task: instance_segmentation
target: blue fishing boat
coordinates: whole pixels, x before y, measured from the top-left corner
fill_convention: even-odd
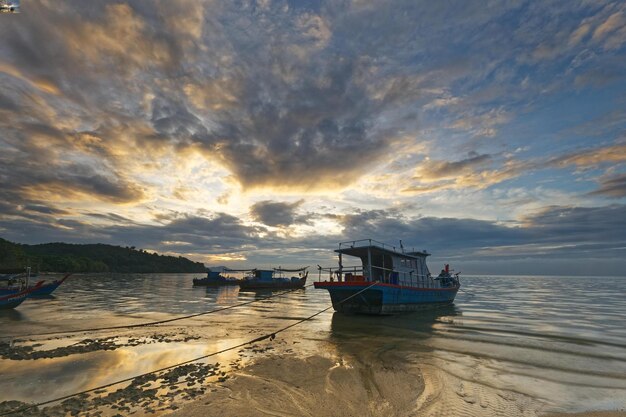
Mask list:
[[[53,291],[55,291],[71,274],[67,273],[60,279],[54,280],[50,282],[45,281],[41,286],[30,293],[29,297],[46,296],[51,295]]]
[[[293,269],[275,268],[271,270],[265,270],[257,269],[249,270],[247,275],[244,279],[239,281],[240,289],[243,290],[270,289],[295,289],[304,287],[308,276],[308,267]],[[285,273],[298,273],[298,276],[285,277]]]
[[[66,274],[63,278],[47,282],[43,279],[40,285],[35,289],[35,285],[29,285],[29,281],[32,279],[37,279],[41,277],[37,275],[32,276],[23,274],[16,275],[9,275],[0,277],[0,296],[14,294],[23,290],[24,282],[25,281],[27,287],[35,290],[29,293],[29,297],[46,296],[50,295],[72,274]]]
[[[219,272],[215,271],[208,271],[206,277],[202,278],[193,278],[193,286],[206,286],[211,287],[216,286],[239,285],[239,280],[233,277],[225,276]]]
[[[28,280],[27,275],[23,273],[18,274],[6,274],[0,275],[0,296],[14,294],[22,291],[28,288]]]
[[[43,281],[39,281],[34,287],[30,288],[27,287],[17,292],[6,295],[0,296],[0,309],[10,309],[14,308],[18,306],[25,300],[35,291],[43,285]]]
[[[426,264],[426,259],[430,254],[425,251],[405,251],[403,247],[398,248],[370,239],[366,239],[339,243],[339,249],[335,250],[339,257],[339,268],[323,268],[318,266],[320,273],[319,281],[314,283],[315,288],[328,290],[335,310],[342,313],[389,314],[419,310],[452,304],[460,287],[459,273],[452,274],[447,264],[436,278],[431,275]],[[362,265],[343,267],[343,255],[359,258]],[[328,271],[329,279],[321,282],[321,273]]]

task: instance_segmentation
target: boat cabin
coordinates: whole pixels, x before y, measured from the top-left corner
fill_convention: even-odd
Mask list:
[[[320,274],[322,269],[330,270],[331,280],[350,282],[358,281],[369,282],[379,281],[383,283],[414,287],[437,287],[438,283],[434,281],[426,264],[426,259],[430,254],[425,251],[405,251],[403,247],[399,248],[369,239],[339,243],[339,249],[334,251],[339,254],[339,268],[335,269],[329,268],[320,268]],[[361,266],[344,266],[344,256],[360,258]]]
[[[257,280],[264,281],[271,281],[273,278],[273,270],[266,270],[256,269],[252,271],[252,278]]]

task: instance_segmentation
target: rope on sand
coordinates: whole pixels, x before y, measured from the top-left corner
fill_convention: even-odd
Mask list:
[[[67,335],[79,333],[95,332],[97,331],[126,329],[140,327],[147,327],[196,317],[206,315],[239,307],[281,296],[313,285],[315,284],[310,284],[303,287],[278,293],[265,297],[224,307],[203,312],[163,320],[127,325],[110,326],[106,327],[90,328],[62,331],[47,332],[21,335],[0,335],[0,339],[26,339],[40,336],[61,335]]]
[[[19,408],[0,414],[0,417],[24,412],[45,405],[60,401],[106,388],[126,382],[130,382],[134,379],[150,375],[175,368],[184,365],[191,363],[251,344],[268,339],[273,340],[276,335],[311,319],[327,311],[334,306],[331,305],[307,317],[275,331],[256,338],[225,349],[198,357],[172,365],[155,370],[131,377],[120,380],[96,387],[50,400],[33,404]],[[364,292],[379,283],[377,281],[337,303],[340,304]]]

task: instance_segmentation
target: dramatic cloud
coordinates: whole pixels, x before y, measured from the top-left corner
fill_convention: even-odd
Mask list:
[[[491,155],[484,154],[482,155],[473,155],[465,159],[453,162],[428,159],[421,163],[415,171],[415,175],[411,178],[408,186],[402,189],[403,194],[417,194],[448,189],[476,188],[483,189],[520,175],[525,170],[540,168],[536,164],[517,161],[511,158],[495,158]]]
[[[261,234],[265,229],[244,225],[238,218],[222,213],[214,213],[208,217],[187,215],[173,220],[163,225],[150,225],[138,223],[115,214],[103,216],[108,220],[113,220],[116,224],[95,225],[87,222],[67,220],[53,220],[48,217],[46,222],[39,222],[24,220],[0,221],[0,230],[16,224],[21,226],[10,233],[6,234],[9,238],[29,243],[61,240],[76,243],[117,243],[149,249],[157,249],[164,252],[186,250],[188,245],[193,245],[195,253],[202,254],[241,250],[242,246],[259,243]]]
[[[616,176],[612,177],[602,178],[600,184],[600,188],[592,192],[591,194],[596,195],[602,195],[615,198],[619,198],[626,197],[626,174]]]
[[[426,217],[420,218],[406,218],[393,211],[376,210],[345,216],[342,221],[344,237],[355,236],[377,236],[384,241],[398,244],[401,239],[405,247],[414,247],[419,250],[427,249],[437,254],[440,259],[443,255],[468,260],[474,257],[479,259],[502,258],[513,258],[519,255],[530,257],[563,257],[567,258],[584,255],[605,258],[622,256],[626,245],[626,208],[623,204],[605,207],[579,208],[565,207],[550,207],[528,217],[519,225],[510,225],[481,220]]]
[[[297,213],[298,208],[302,205],[303,200],[292,203],[288,203],[271,201],[262,201],[254,204],[251,208],[250,213],[254,219],[268,226],[288,226],[293,224],[306,222],[306,216],[298,216]]]
[[[563,166],[574,165],[582,168],[597,166],[601,164],[612,163],[626,162],[626,144],[619,144],[617,145],[602,147],[597,147],[586,149],[550,160],[549,163],[556,166]]]
[[[240,260],[285,253],[328,250],[329,242],[365,236],[420,245],[424,236],[428,249],[501,257],[508,250],[540,257],[550,253],[591,253],[600,246],[593,231],[568,221],[559,229],[556,218],[598,223],[598,217],[621,215],[626,158],[624,96],[626,89],[626,5],[620,1],[567,0],[550,2],[512,1],[486,5],[479,2],[347,2],[340,0],[297,2],[289,0],[217,2],[209,0],[34,1],[20,15],[3,15],[0,38],[0,235],[23,242],[57,240],[116,243],[182,254],[202,254]],[[606,249],[615,255],[618,239],[613,237]],[[552,244],[547,229],[564,238]]]

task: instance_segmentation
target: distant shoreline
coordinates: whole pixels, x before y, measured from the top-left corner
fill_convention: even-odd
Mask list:
[[[203,263],[195,262],[181,256],[161,255],[131,246],[124,247],[104,244],[72,244],[59,242],[33,245],[15,243],[0,238],[0,273],[17,273],[24,272],[26,267],[30,267],[32,272],[47,271],[57,271],[73,273],[98,273],[105,272],[128,273],[206,273],[207,269]]]

